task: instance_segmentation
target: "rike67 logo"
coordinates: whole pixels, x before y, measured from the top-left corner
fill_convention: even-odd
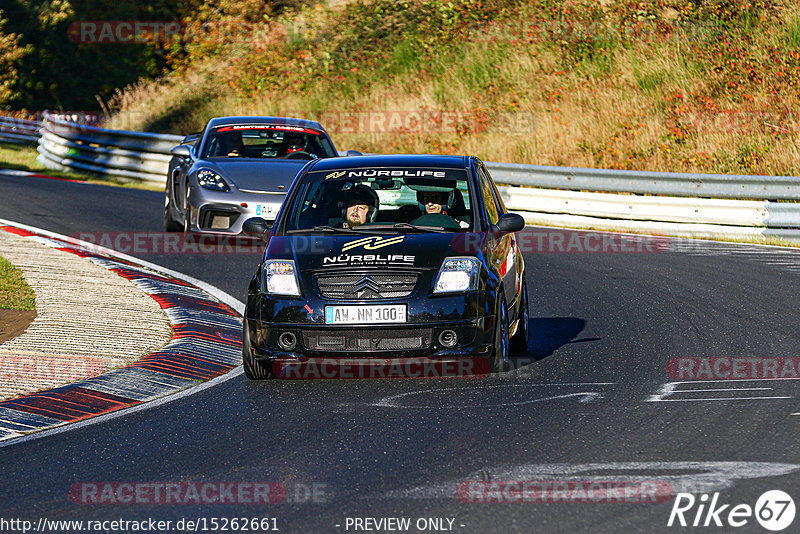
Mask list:
[[[717,491],[711,497],[707,494],[702,494],[698,499],[692,493],[677,493],[670,515],[667,526],[696,527],[719,527],[738,528],[749,524],[753,518],[765,529],[776,532],[784,530],[793,523],[796,511],[794,502],[791,496],[780,490],[770,490],[760,496],[753,507],[748,504],[724,504],[720,502],[720,495]]]

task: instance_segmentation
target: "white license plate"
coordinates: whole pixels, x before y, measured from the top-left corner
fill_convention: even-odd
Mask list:
[[[256,215],[263,218],[270,218],[274,219],[279,211],[279,206],[271,204],[256,204]]]
[[[388,323],[405,323],[407,319],[406,316],[407,309],[405,304],[399,304],[395,305],[368,305],[346,306],[325,306],[325,319],[326,324],[365,324]]]

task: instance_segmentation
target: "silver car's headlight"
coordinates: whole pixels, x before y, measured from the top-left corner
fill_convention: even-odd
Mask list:
[[[200,169],[197,173],[198,184],[202,187],[209,190],[226,192],[230,190],[229,186],[219,174],[212,170],[208,169]]]
[[[473,290],[477,289],[478,278],[480,267],[480,263],[478,259],[474,257],[454,257],[445,259],[438,273],[433,293],[459,292]]]
[[[295,265],[294,260],[269,260],[264,264],[263,281],[263,287],[266,293],[280,295],[290,295],[299,296],[300,294]]]

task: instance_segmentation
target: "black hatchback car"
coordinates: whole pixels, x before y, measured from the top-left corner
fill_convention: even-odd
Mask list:
[[[475,157],[418,155],[378,155],[310,161],[294,180],[272,229],[264,219],[250,218],[244,225],[244,233],[267,239],[265,254],[249,286],[243,333],[243,366],[248,379],[264,379],[277,374],[275,362],[346,358],[353,359],[421,358],[427,361],[456,361],[466,357],[490,363],[493,371],[508,370],[510,351],[525,351],[528,343],[528,299],[524,262],[514,233],[523,229],[525,221],[517,214],[507,213],[497,189],[483,163]]]

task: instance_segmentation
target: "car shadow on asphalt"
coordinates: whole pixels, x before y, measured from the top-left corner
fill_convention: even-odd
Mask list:
[[[573,317],[544,317],[529,319],[529,326],[530,338],[527,355],[537,361],[553,354],[556,350],[565,345],[571,343],[590,342],[599,340],[601,338],[593,337],[576,339],[586,326],[586,320]]]

